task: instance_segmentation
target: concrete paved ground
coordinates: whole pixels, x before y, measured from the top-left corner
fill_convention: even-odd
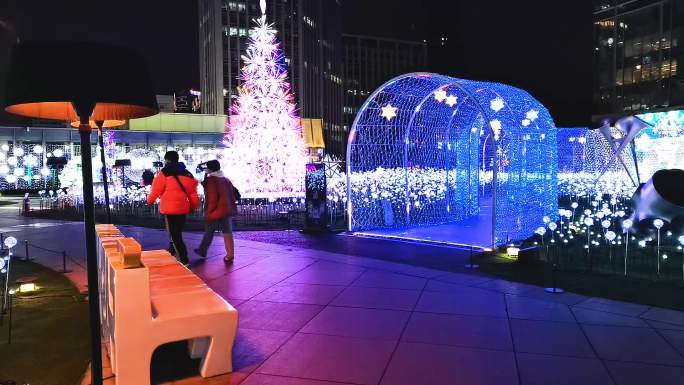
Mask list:
[[[209,379],[196,376],[171,382],[177,384],[311,385],[356,384],[404,385],[585,384],[681,384],[684,377],[684,313],[675,311],[566,293],[561,295],[549,295],[539,287],[489,278],[481,275],[451,272],[320,250],[248,240],[238,240],[235,264],[223,264],[221,240],[217,236],[207,261],[192,268],[211,287],[240,311],[240,325],[234,352],[234,373]],[[68,252],[72,278],[83,284],[82,224],[3,217],[0,221],[0,232],[37,245]],[[145,249],[163,248],[169,244],[163,231],[125,227],[124,232],[139,239]],[[32,249],[30,254],[41,263],[57,268],[61,267],[61,255]],[[190,233],[185,237],[191,251],[199,242],[200,234]],[[400,244],[395,249],[398,254],[404,252]]]

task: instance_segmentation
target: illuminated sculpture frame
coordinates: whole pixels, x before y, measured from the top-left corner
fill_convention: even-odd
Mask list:
[[[457,240],[451,243],[489,247],[529,237],[541,223],[544,216],[557,217],[557,157],[556,128],[546,108],[525,91],[502,84],[464,80],[431,73],[410,73],[391,79],[371,94],[359,111],[350,131],[346,157],[348,231],[357,232],[459,223],[481,214],[484,197],[490,200],[491,231],[480,244],[466,240]]]

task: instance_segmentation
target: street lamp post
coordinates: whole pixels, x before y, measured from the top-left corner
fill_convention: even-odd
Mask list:
[[[13,114],[34,118],[68,121],[79,121],[79,133],[81,142],[84,212],[84,229],[86,244],[91,353],[92,361],[91,384],[102,385],[101,338],[98,268],[97,263],[92,171],[91,130],[90,121],[123,120],[145,117],[158,113],[154,90],[143,58],[129,49],[105,44],[80,42],[32,41],[19,43],[13,48],[9,67],[6,97],[6,111]],[[74,60],[65,60],[64,54],[76,55]]]

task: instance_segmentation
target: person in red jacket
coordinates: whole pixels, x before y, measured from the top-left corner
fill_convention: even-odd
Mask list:
[[[206,258],[207,251],[213,239],[214,232],[219,230],[223,233],[224,243],[226,254],[224,258],[225,262],[232,262],[234,257],[234,242],[232,232],[232,217],[237,214],[237,199],[234,192],[235,191],[231,181],[225,177],[220,169],[220,163],[216,160],[212,160],[207,163],[207,173],[203,183],[205,196],[206,214],[206,230],[199,247],[195,252],[202,257]]]
[[[186,215],[200,206],[200,202],[197,193],[197,187],[198,183],[182,162],[179,162],[179,154],[175,151],[169,151],[164,155],[165,166],[155,177],[152,183],[152,188],[147,200],[148,204],[153,205],[159,197],[160,201],[160,213],[165,216],[167,230],[169,231],[173,245],[180,260],[184,265],[189,263],[186,247],[182,238],[182,234],[185,225]]]

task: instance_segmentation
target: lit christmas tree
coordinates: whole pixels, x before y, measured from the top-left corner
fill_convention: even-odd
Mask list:
[[[245,197],[264,197],[273,198],[298,196],[302,194],[305,168],[307,161],[302,135],[301,124],[287,78],[287,71],[284,64],[284,59],[276,39],[276,32],[271,25],[266,23],[265,6],[262,1],[262,17],[254,20],[255,26],[250,30],[249,45],[243,58],[245,65],[241,70],[242,85],[239,90],[238,100],[230,107],[232,113],[224,143],[226,147],[223,157],[224,171]]]

